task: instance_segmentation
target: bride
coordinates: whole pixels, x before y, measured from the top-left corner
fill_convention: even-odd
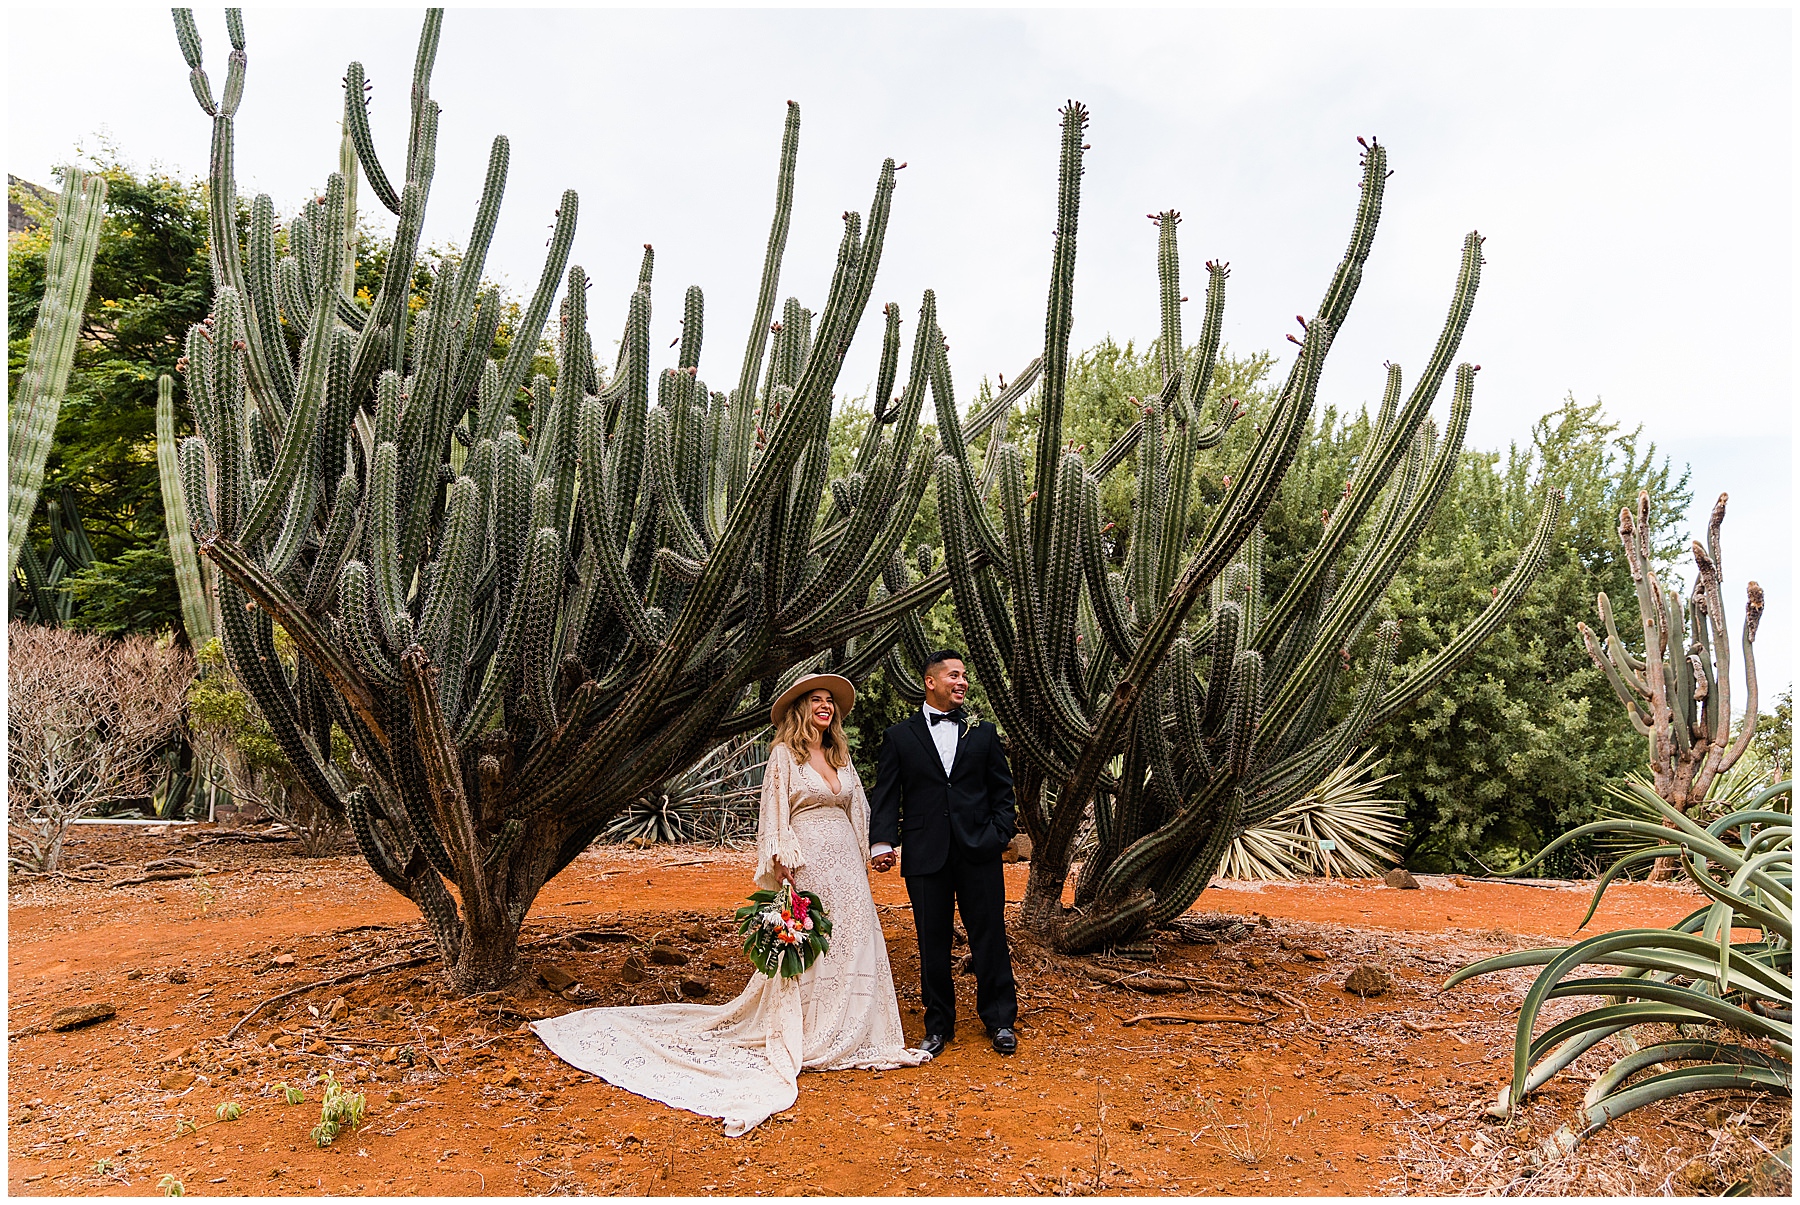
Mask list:
[[[588,1009],[533,1023],[532,1028],[556,1056],[619,1087],[676,1107],[724,1120],[727,1136],[739,1136],[796,1101],[798,1072],[849,1069],[886,1069],[923,1064],[930,1055],[906,1048],[884,939],[867,880],[869,804],[849,755],[842,721],[855,702],[853,684],[837,674],[805,675],[776,700],[770,712],[776,735],[763,776],[756,885],[769,890],[788,882],[820,896],[833,923],[829,950],[796,979],[769,978],[756,971],[737,999],[723,1005],[672,1004]]]

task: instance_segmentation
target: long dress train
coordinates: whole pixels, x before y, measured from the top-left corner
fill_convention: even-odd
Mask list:
[[[739,1135],[795,1103],[800,1070],[887,1069],[921,1064],[930,1056],[906,1048],[887,951],[867,879],[869,804],[853,765],[842,768],[836,793],[810,765],[796,765],[786,745],[775,744],[765,771],[760,816],[756,884],[771,889],[780,885],[775,860],[795,871],[800,886],[819,895],[833,922],[830,949],[797,979],[769,978],[753,970],[741,995],[725,1005],[673,1004],[587,1009],[533,1023],[533,1030],[562,1060],[637,1094],[689,1111],[723,1119],[727,1136]]]

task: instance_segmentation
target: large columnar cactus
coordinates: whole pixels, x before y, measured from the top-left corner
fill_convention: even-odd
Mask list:
[[[46,285],[22,375],[9,409],[9,522],[8,577],[17,569],[42,486],[44,471],[76,350],[105,212],[106,179],[68,167],[51,227],[51,242],[45,260]]]
[[[201,432],[180,447],[184,491],[202,552],[218,568],[221,638],[232,672],[253,697],[307,789],[344,812],[371,867],[425,912],[457,990],[492,989],[511,975],[520,923],[541,885],[569,864],[623,805],[727,736],[761,727],[783,678],[808,665],[858,677],[872,670],[899,637],[899,616],[945,589],[947,573],[883,594],[937,453],[917,424],[926,388],[927,341],[915,340],[910,381],[841,482],[828,482],[831,390],[871,295],[896,179],[892,160],[882,166],[868,218],[848,212],[828,298],[817,315],[790,299],[781,322],[771,323],[791,206],[800,112],[788,110],[774,220],[750,338],[733,394],[709,391],[699,374],[705,308],[698,288],[686,291],[677,367],[653,373],[650,362],[651,250],[633,287],[619,358],[610,375],[595,364],[583,270],[570,266],[555,333],[557,377],[529,382],[530,432],[512,413],[563,276],[577,217],[576,194],[562,195],[540,284],[515,325],[504,361],[491,359],[501,306],[480,280],[507,173],[508,142],[499,137],[463,257],[434,265],[417,314],[412,289],[439,120],[429,89],[442,13],[426,16],[413,82],[411,140],[396,182],[384,169],[369,131],[360,63],[346,72],[346,125],[370,192],[399,217],[383,280],[367,308],[346,293],[342,271],[348,206],[341,173],[287,227],[289,254],[277,260],[272,202],[255,199],[245,253],[223,223],[214,246],[217,307],[187,342],[188,393]],[[177,9],[176,28],[203,108],[214,117],[213,201],[232,205],[232,118],[245,73],[241,17],[230,12],[231,67],[222,102],[213,102],[192,17]],[[889,304],[876,397],[892,396],[902,354],[899,308]],[[292,682],[273,653],[272,624],[286,628],[301,654]],[[346,767],[328,756],[334,725],[356,751]],[[918,329],[936,330],[927,292]]]
[[[1441,433],[1427,416],[1447,376],[1476,294],[1482,239],[1468,235],[1448,317],[1425,372],[1402,404],[1401,370],[1389,365],[1384,400],[1339,508],[1323,518],[1318,542],[1279,595],[1265,599],[1259,519],[1276,495],[1304,432],[1327,353],[1350,308],[1372,242],[1387,176],[1385,147],[1365,143],[1360,199],[1349,247],[1299,345],[1298,355],[1245,463],[1231,471],[1223,498],[1209,515],[1196,506],[1196,453],[1221,441],[1239,409],[1223,400],[1210,422],[1203,419],[1220,338],[1227,265],[1212,261],[1199,344],[1183,355],[1175,212],[1158,216],[1163,388],[1131,431],[1091,465],[1062,430],[1086,110],[1073,103],[1064,111],[1059,206],[1048,307],[1040,424],[1029,496],[1022,450],[990,438],[979,486],[940,354],[933,382],[940,436],[939,506],[954,597],[973,661],[1013,752],[1022,821],[1035,843],[1022,926],[1065,950],[1124,945],[1191,906],[1236,836],[1280,813],[1339,765],[1373,727],[1419,698],[1501,623],[1536,575],[1561,506],[1549,496],[1535,538],[1482,614],[1417,672],[1391,684],[1398,623],[1380,618],[1385,591],[1439,505],[1459,458],[1477,367],[1457,366],[1449,417]],[[1099,480],[1131,453],[1138,457],[1134,519],[1122,573],[1110,570],[1102,537]],[[1091,806],[1099,847],[1083,864],[1072,913],[1061,905],[1078,829]],[[988,512],[986,481],[997,482],[997,524]],[[1355,659],[1362,662],[1352,699],[1342,701]]]
[[[1648,738],[1652,780],[1657,795],[1683,815],[1692,803],[1704,799],[1716,778],[1732,768],[1749,747],[1756,727],[1759,700],[1754,643],[1765,601],[1759,583],[1748,582],[1742,644],[1746,698],[1744,718],[1734,739],[1731,730],[1731,650],[1723,590],[1720,533],[1729,495],[1721,493],[1711,513],[1706,545],[1692,541],[1697,574],[1693,594],[1684,602],[1677,589],[1658,578],[1650,559],[1649,493],[1640,491],[1635,514],[1622,508],[1618,528],[1636,590],[1643,651],[1635,654],[1620,637],[1607,593],[1598,593],[1597,608],[1605,630],[1604,641],[1584,623],[1577,625],[1589,655],[1611,682],[1637,732]]]

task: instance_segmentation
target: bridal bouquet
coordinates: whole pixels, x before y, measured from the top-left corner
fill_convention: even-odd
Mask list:
[[[749,897],[749,902],[736,910],[735,917],[744,940],[744,949],[758,970],[770,977],[796,978],[828,949],[832,923],[819,897],[812,892],[798,891],[784,885],[776,890],[758,890]]]

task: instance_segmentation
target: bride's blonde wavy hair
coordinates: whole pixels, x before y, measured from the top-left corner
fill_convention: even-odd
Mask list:
[[[829,764],[835,769],[840,769],[849,763],[847,741],[842,722],[842,709],[832,695],[833,715],[829,726],[821,733],[812,720],[808,703],[814,691],[795,700],[783,713],[775,729],[774,741],[787,746],[797,766],[809,760],[815,741],[821,745]]]

